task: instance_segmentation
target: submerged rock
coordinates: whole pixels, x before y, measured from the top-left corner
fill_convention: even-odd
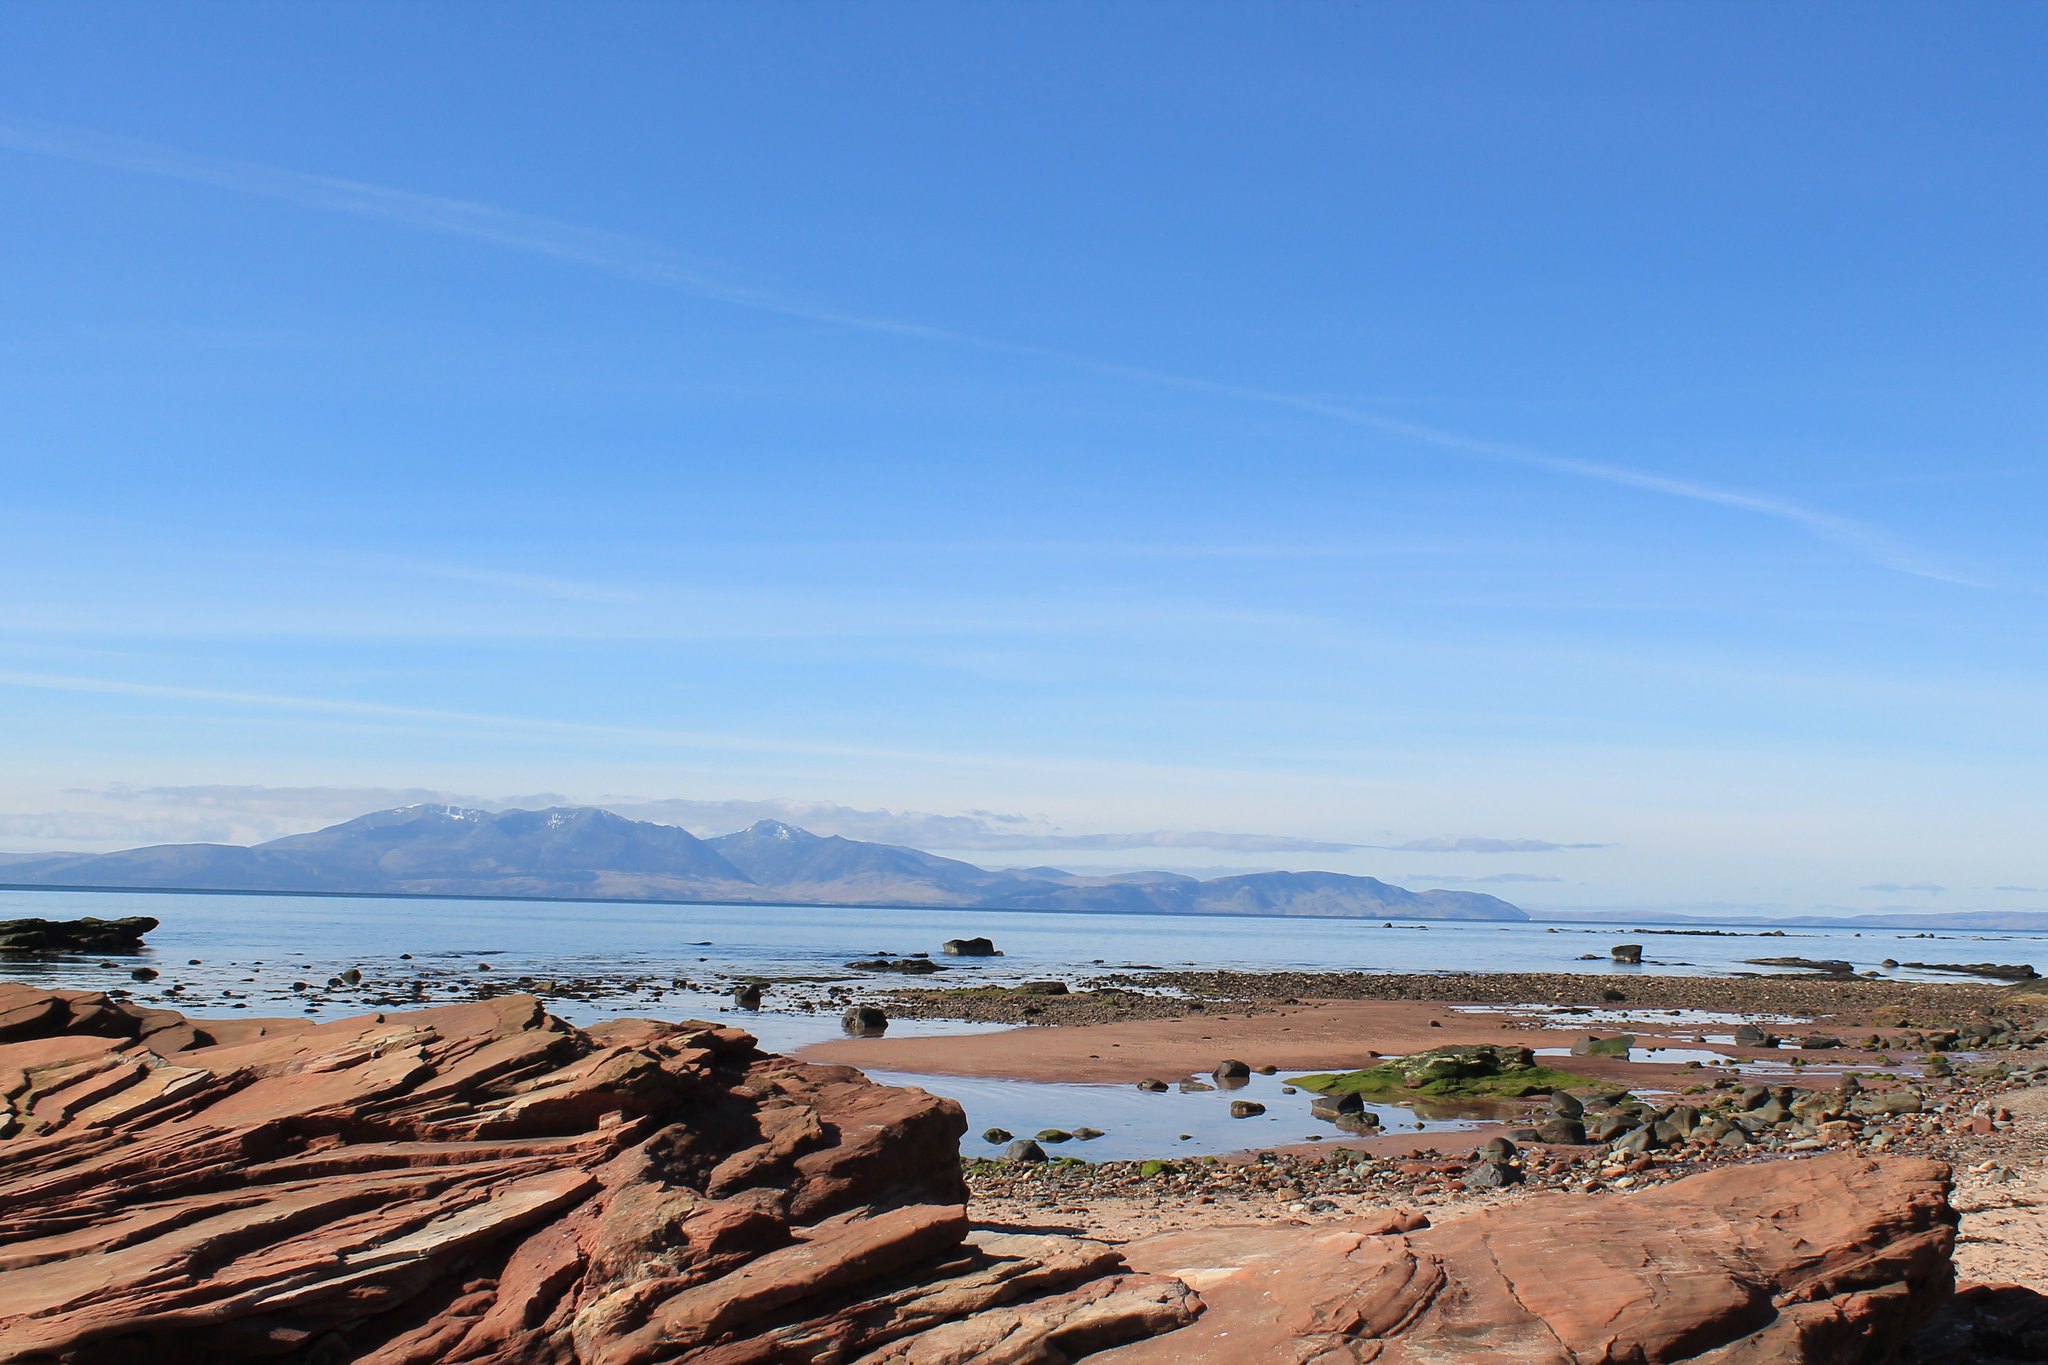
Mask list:
[[[872,972],[888,972],[912,975],[932,974],[946,969],[926,958],[913,957],[897,960],[879,958],[849,962],[845,965],[850,969]]]
[[[1820,960],[1794,956],[1780,956],[1749,959],[1744,960],[1747,964],[1792,968],[1829,976],[1847,976],[1853,974],[1854,968],[1852,962],[1836,959]]]

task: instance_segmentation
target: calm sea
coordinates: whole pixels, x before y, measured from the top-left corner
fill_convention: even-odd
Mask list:
[[[771,1049],[787,1050],[840,1033],[833,985],[876,990],[1085,976],[1130,967],[1379,971],[1573,971],[1615,976],[1756,971],[1743,958],[1795,955],[1877,968],[1882,961],[2048,963],[2048,935],[1789,928],[1783,937],[1727,937],[1631,935],[1632,926],[1443,923],[962,911],[0,890],[0,918],[151,915],[162,921],[139,957],[0,960],[0,978],[71,988],[127,990],[136,1000],[205,1015],[337,1017],[364,1012],[380,984],[430,979],[430,1003],[467,995],[466,983],[519,977],[637,983],[637,989],[586,1001],[550,998],[553,1011],[578,1023],[613,1015],[713,1019],[745,1027]],[[1262,1096],[1271,1112],[1259,1121],[1232,1120],[1218,1094],[1144,1097],[1126,1088],[889,1075],[959,1099],[969,1110],[969,1151],[993,1150],[974,1136],[990,1124],[1029,1134],[1042,1124],[1095,1123],[1109,1135],[1067,1151],[1094,1158],[1232,1151],[1256,1141],[1298,1139],[1314,1128],[1301,1097]],[[924,978],[849,973],[849,960],[927,952],[948,969]],[[759,1013],[734,1008],[729,982],[746,977],[776,978]],[[944,939],[990,936],[1005,955],[980,960],[942,957]],[[889,1035],[975,1032],[977,1025],[897,1019]],[[317,987],[350,967],[362,971],[363,992],[293,991],[297,981]],[[1620,941],[1645,945],[1643,968],[1612,966],[1607,949]],[[1397,1131],[1422,1121],[1391,1107],[1382,1117]],[[1900,969],[1886,975],[1923,979],[1972,979]],[[145,965],[159,977],[138,983],[129,974]]]
[[[1944,933],[1932,938],[1901,930],[1787,929],[1783,938],[1630,935],[1630,925],[1432,923],[1205,916],[1198,917],[1025,912],[94,892],[0,891],[0,918],[150,915],[162,921],[142,957],[102,967],[98,959],[0,962],[0,978],[91,988],[120,987],[150,999],[175,982],[208,999],[231,989],[250,1005],[304,1006],[289,989],[292,980],[321,981],[352,966],[374,979],[427,970],[468,973],[481,962],[503,976],[684,979],[707,989],[665,993],[666,1016],[688,995],[719,1003],[725,977],[850,978],[844,964],[856,958],[929,952],[949,969],[932,977],[883,977],[888,988],[1076,977],[1126,967],[1391,971],[1580,971],[1604,974],[1717,974],[1751,970],[1744,958],[1787,955],[1850,960],[1860,971],[1890,959],[1931,962],[1999,961],[2048,966],[2048,936],[2000,932]],[[944,939],[986,935],[1005,955],[981,960],[941,957]],[[1620,968],[1608,962],[1609,945],[1625,940],[1645,945],[1644,968]],[[146,987],[129,980],[128,969],[145,962],[163,975]],[[1959,979],[1903,969],[1887,975],[1927,979]]]

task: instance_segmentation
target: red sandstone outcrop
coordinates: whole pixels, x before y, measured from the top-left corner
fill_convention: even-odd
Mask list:
[[[1381,1235],[1385,1225],[1203,1230],[1162,1235],[1123,1247],[1129,1265],[1188,1283],[1209,1309],[1198,1323],[1163,1340],[1130,1345],[1100,1357],[1105,1365],[1234,1365],[1238,1362],[1373,1362],[1388,1365],[1479,1359],[1543,1365],[1685,1361],[1730,1365],[1886,1360],[1952,1291],[1953,1217],[1947,1203],[1947,1169],[1933,1161],[1840,1156],[1726,1168],[1623,1197],[1550,1196],[1447,1217],[1442,1225]]]
[[[951,1102],[759,1052],[745,1034],[708,1025],[620,1021],[579,1031],[522,997],[319,1025],[297,1020],[193,1021],[92,995],[0,988],[0,1361],[177,1364],[262,1358],[436,1365],[771,1365],[1059,1365],[1086,1356],[1119,1365],[1492,1360],[1582,1362],[1881,1361],[1950,1291],[1952,1223],[1943,1168],[1929,1162],[1836,1156],[1735,1168],[1624,1197],[1544,1196],[1427,1225],[1414,1216],[1178,1233],[1114,1248],[1078,1238],[969,1231],[956,1145],[964,1120]]]
[[[918,1361],[1054,1360],[1188,1322],[1199,1304],[1179,1283],[1126,1274],[1111,1248],[1067,1237],[969,1235],[956,1144],[965,1122],[951,1101],[869,1083],[855,1071],[762,1055],[746,1034],[707,1025],[623,1021],[578,1031],[522,997],[318,1025],[294,1020],[196,1024],[92,996],[0,986],[0,1091],[9,1109],[0,1150],[0,1361],[209,1362],[268,1357],[413,1365],[445,1362],[716,1363],[849,1360],[886,1347]],[[966,1324],[988,1348],[915,1351],[920,1333]]]

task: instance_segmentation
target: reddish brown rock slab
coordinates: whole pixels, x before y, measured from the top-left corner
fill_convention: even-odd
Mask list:
[[[1134,1271],[1180,1280],[1201,1295],[1209,1310],[1189,1329],[1103,1353],[1104,1365],[1367,1362],[1408,1365],[1455,1360],[1511,1360],[1531,1365],[1687,1361],[1755,1365],[1767,1362],[1887,1360],[1952,1291],[1953,1215],[1947,1203],[1947,1168],[1930,1161],[1831,1156],[1723,1169],[1627,1196],[1550,1195],[1454,1216],[1440,1226],[1388,1235],[1377,1224],[1214,1229],[1161,1235],[1122,1248]]]
[[[965,1120],[951,1101],[872,1084],[853,1071],[761,1054],[746,1034],[705,1024],[626,1020],[579,1031],[523,996],[327,1023],[252,1020],[201,1027],[102,996],[4,988],[0,1003],[0,1362],[179,1365],[269,1359],[411,1365],[835,1364],[889,1349],[902,1361],[1050,1360],[1189,1322],[1199,1304],[1180,1286],[1128,1274],[1111,1248],[1071,1237],[969,1237],[957,1143]]]

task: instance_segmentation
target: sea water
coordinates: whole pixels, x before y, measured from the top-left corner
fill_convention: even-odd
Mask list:
[[[473,984],[521,977],[636,984],[584,1000],[550,997],[549,1008],[576,1023],[623,1015],[707,1019],[744,1028],[774,1051],[841,1035],[833,985],[861,994],[1050,978],[1077,984],[1108,972],[1145,978],[1153,970],[1436,972],[1583,972],[1625,980],[1643,974],[1715,975],[1772,970],[1745,965],[1745,957],[1786,956],[1848,960],[1860,971],[1890,958],[1937,962],[1993,961],[2048,966],[2048,936],[2033,933],[1791,928],[1782,937],[1739,936],[1634,936],[1616,926],[1204,916],[135,892],[0,891],[0,919],[153,916],[161,922],[139,955],[0,958],[0,980],[127,993],[137,1002],[204,1015],[335,1017],[364,1012],[363,994],[316,989],[349,967],[359,969],[369,987],[427,977],[438,985],[427,1004],[465,996]],[[976,1154],[980,1129],[997,1125],[1021,1133],[1085,1122],[1110,1134],[1093,1142],[1064,1144],[1060,1153],[1093,1158],[1224,1152],[1303,1138],[1316,1129],[1299,1096],[1256,1119],[1228,1118],[1228,1094],[1145,1096],[1134,1090],[922,1075],[902,1078],[963,1102],[974,1126],[964,1150]],[[852,960],[927,953],[946,970],[922,977],[850,971]],[[992,1028],[938,1020],[891,1020],[889,1036],[952,1034]],[[1004,955],[985,959],[944,957],[945,939],[989,936]],[[729,987],[749,977],[771,980],[760,1012],[737,1009]],[[1642,967],[1613,965],[1606,949],[1623,940],[1645,945]],[[1389,1131],[1414,1131],[1415,1115],[1388,1112]],[[1912,971],[1886,971],[1902,979],[1971,979]],[[146,965],[160,976],[138,983],[129,973]]]

